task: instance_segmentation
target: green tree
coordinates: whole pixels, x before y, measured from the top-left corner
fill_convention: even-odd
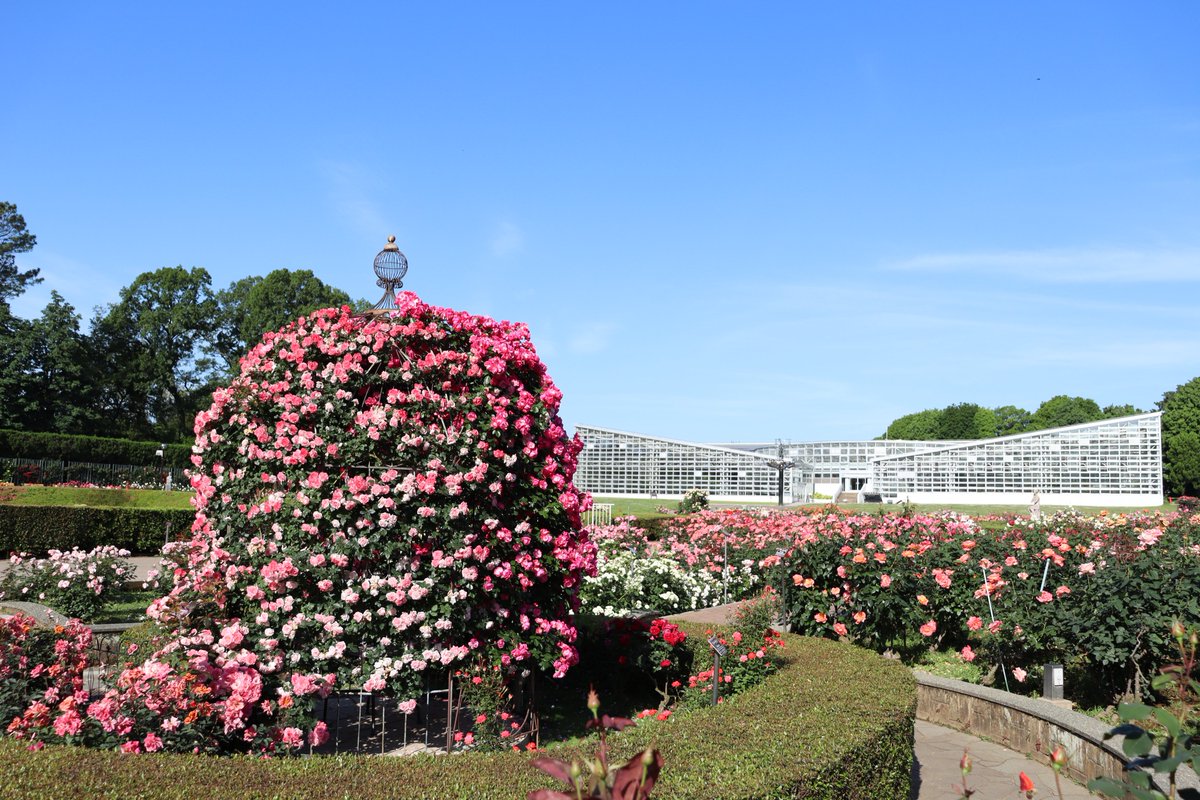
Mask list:
[[[18,212],[15,204],[0,201],[0,303],[6,304],[9,299],[22,293],[28,286],[41,282],[38,269],[22,271],[17,266],[15,256],[20,253],[30,252],[36,243],[36,237],[27,231],[25,220]]]
[[[1110,419],[1141,414],[1146,412],[1130,404],[1124,404],[1120,405],[1111,405],[1105,406],[1102,410],[1103,419]]]
[[[1087,398],[1058,395],[1044,402],[1032,416],[1030,430],[1041,430],[1095,421],[1103,418],[1103,413],[1095,401]]]
[[[993,410],[995,421],[996,436],[1004,436],[1018,434],[1030,429],[1032,415],[1025,409],[1011,405],[1005,405]]]
[[[3,356],[0,360],[0,428],[26,430],[33,415],[35,403],[29,392],[28,380],[33,354],[31,346],[31,325],[27,321],[12,315],[7,302],[0,300],[0,352]]]
[[[180,265],[140,274],[130,286],[121,290],[119,302],[111,305],[93,324],[93,346],[104,359],[105,390],[101,402],[116,414],[121,404],[127,404],[129,414],[124,421],[135,428],[126,434],[149,432],[166,441],[183,441],[191,435],[193,416],[205,404],[218,374],[210,354],[216,350],[219,324],[217,301],[211,289],[211,276],[200,266],[187,270]]]
[[[253,276],[236,281],[217,295],[221,326],[219,334],[218,351],[232,370],[236,368],[240,357],[261,340],[265,332],[278,330],[284,325],[317,309],[351,304],[350,297],[343,291],[326,285],[309,270],[278,269],[271,272],[265,277]]]
[[[1164,482],[1167,493],[1171,495],[1200,495],[1200,376],[1167,392],[1157,406],[1162,412],[1162,427],[1164,454]]]
[[[72,306],[56,291],[52,291],[50,302],[29,329],[30,356],[26,387],[31,403],[31,417],[25,426],[31,430],[84,434],[103,433],[93,405],[96,376],[92,368],[93,360],[85,338],[80,331],[80,317]]]
[[[996,437],[997,423],[996,414],[990,409],[982,407],[974,403],[960,403],[948,406],[942,410],[938,419],[938,428],[936,438],[950,440],[970,440]]]
[[[903,416],[895,420],[888,426],[885,436],[889,439],[916,440],[929,440],[938,438],[939,421],[942,411],[935,409],[929,409]]]

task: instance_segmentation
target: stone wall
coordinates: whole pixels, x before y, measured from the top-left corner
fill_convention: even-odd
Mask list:
[[[1065,774],[1083,785],[1093,778],[1106,777],[1122,780],[1125,758],[1122,752],[1120,736],[1105,741],[1104,736],[1111,726],[1048,701],[1033,699],[990,688],[947,679],[916,671],[918,686],[918,719],[962,731],[1044,761],[1055,745],[1062,744],[1069,758]],[[1179,786],[1200,789],[1200,781],[1194,772],[1183,766],[1177,777]],[[1166,785],[1159,785],[1160,790],[1166,791]]]

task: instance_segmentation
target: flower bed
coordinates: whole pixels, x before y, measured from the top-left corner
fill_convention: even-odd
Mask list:
[[[899,664],[837,642],[785,635],[780,672],[722,705],[663,720],[648,719],[610,740],[616,762],[653,743],[661,751],[666,763],[654,798],[875,798],[889,800],[908,795],[916,688],[911,673]],[[52,746],[31,753],[18,742],[0,741],[0,774],[4,774],[7,799],[36,800],[58,795],[68,785],[81,796],[138,797],[148,800],[202,800],[225,797],[331,799],[503,798],[509,800],[554,782],[531,766],[528,754],[508,752],[400,759],[349,757],[265,761],[243,757],[216,759],[163,754],[151,759],[131,759],[112,752]],[[592,752],[586,744],[543,748],[549,753],[568,757]],[[694,643],[705,640],[703,627],[683,626]]]
[[[916,662],[929,649],[953,650],[961,660],[983,665],[995,683],[1015,689],[1040,685],[1041,664],[1064,663],[1079,701],[1104,705],[1125,694],[1146,694],[1149,679],[1172,653],[1167,633],[1173,614],[1192,624],[1200,621],[1195,595],[1200,582],[1200,516],[1177,513],[1085,516],[1065,511],[1038,523],[1016,517],[989,519],[987,529],[963,515],[860,515],[824,508],[786,512],[718,510],[660,521],[651,533],[626,520],[591,533],[603,551],[614,547],[646,560],[669,560],[693,574],[693,581],[709,580],[732,600],[746,597],[767,582],[784,593],[793,631],[847,640],[881,651],[890,650]],[[602,564],[596,582],[603,586],[609,579]]]

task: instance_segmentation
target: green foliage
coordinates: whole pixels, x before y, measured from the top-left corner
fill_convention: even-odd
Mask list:
[[[961,403],[948,406],[941,411],[938,420],[936,439],[953,440],[966,440],[990,438],[996,435],[997,419],[995,412],[973,403]]]
[[[1121,404],[1119,405],[1111,405],[1105,406],[1102,410],[1103,419],[1110,419],[1138,415],[1146,412],[1130,404]]]
[[[655,795],[676,800],[774,800],[788,797],[890,800],[909,796],[916,689],[911,673],[901,665],[862,650],[832,642],[787,636],[778,675],[718,706],[660,722],[643,722],[609,739],[610,761],[621,762],[648,748],[657,748],[666,762]],[[470,800],[507,800],[556,783],[532,766],[529,754],[509,752],[414,758],[326,757],[299,759],[211,758],[177,755],[132,758],[114,752],[53,746],[32,753],[20,742],[0,740],[0,765],[6,800],[39,800],[60,796],[65,785],[82,797],[151,800],[214,800],[221,798],[320,800],[424,800],[431,797]],[[591,753],[592,743],[543,747],[543,754],[567,760]],[[703,638],[704,629],[688,625],[689,639]]]
[[[309,270],[277,269],[264,277],[252,276],[236,281],[216,296],[222,318],[218,349],[232,372],[236,371],[240,357],[261,340],[264,333],[274,331],[317,309],[351,304],[350,297],[344,292],[325,284]]]
[[[71,435],[55,433],[0,429],[0,458],[48,459],[88,463],[157,466],[184,468],[190,466],[191,445],[169,444],[163,449],[162,443],[103,437]],[[164,451],[161,460],[156,454],[160,448]]]
[[[996,436],[1014,435],[1028,430],[1032,420],[1032,415],[1025,409],[1011,405],[1006,405],[994,409],[995,425]]]
[[[1087,398],[1058,395],[1041,404],[1032,416],[1029,430],[1041,430],[1095,421],[1104,418],[1103,412],[1095,401]]]
[[[910,440],[928,440],[937,438],[940,424],[941,411],[934,409],[929,409],[903,416],[894,421],[888,426],[885,437],[889,439]]]
[[[678,505],[678,511],[681,513],[694,513],[708,508],[709,504],[709,500],[707,492],[701,489],[689,489],[684,494]]]
[[[1162,428],[1164,451],[1164,481],[1168,494],[1200,495],[1200,376],[1170,391],[1166,392],[1157,407],[1162,411]]]
[[[207,355],[216,349],[219,320],[217,300],[211,289],[211,279],[207,271],[199,267],[188,270],[178,265],[140,274],[131,285],[121,290],[119,302],[109,305],[105,313],[93,323],[93,334],[97,339],[97,353],[104,361],[105,404],[114,417],[136,431],[139,427],[167,441],[181,441],[191,436],[193,416],[207,403],[217,375],[214,362]]]
[[[1170,634],[1180,661],[1164,669],[1154,680],[1152,688],[1165,694],[1172,702],[1170,707],[1152,706],[1139,703],[1123,703],[1117,708],[1122,724],[1109,731],[1104,738],[1123,736],[1122,749],[1130,759],[1126,766],[1127,780],[1124,784],[1108,778],[1094,779],[1087,787],[1113,797],[1132,797],[1138,800],[1164,800],[1177,797],[1177,771],[1183,764],[1200,771],[1200,736],[1196,735],[1191,717],[1200,701],[1200,682],[1193,677],[1197,666],[1197,632],[1176,621],[1171,626]],[[1167,786],[1167,792],[1160,791],[1155,784]],[[1192,790],[1185,790],[1184,797],[1194,796]]]
[[[128,550],[135,554],[157,554],[166,540],[174,540],[187,536],[195,516],[192,511],[151,509],[0,505],[0,552],[20,552],[45,553],[51,549],[66,550],[76,547],[87,549],[102,545],[109,545]]]
[[[15,256],[20,253],[30,252],[36,244],[36,237],[27,230],[25,221],[14,203],[0,201],[0,305],[7,309],[8,300],[13,297],[22,293],[27,287],[41,282],[38,269],[21,271],[16,264]]]

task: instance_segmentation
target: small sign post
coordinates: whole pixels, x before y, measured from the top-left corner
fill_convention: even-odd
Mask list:
[[[727,647],[719,640],[717,636],[711,635],[707,640],[714,654],[712,706],[718,704],[719,694],[720,666],[721,658],[728,653]]]
[[[1064,695],[1064,682],[1063,665],[1059,664],[1044,664],[1043,685],[1043,699],[1050,700],[1062,700]]]

